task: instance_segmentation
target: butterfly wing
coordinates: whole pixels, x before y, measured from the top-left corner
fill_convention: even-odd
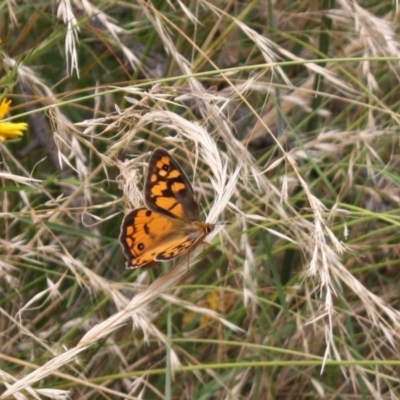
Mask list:
[[[166,150],[159,148],[153,152],[149,162],[148,172],[145,183],[144,194],[146,207],[135,209],[126,216],[121,227],[120,241],[125,254],[128,259],[127,267],[133,268],[138,267],[150,267],[154,261],[167,261],[184,253],[194,246],[202,242],[205,236],[214,229],[215,225],[199,222],[199,207],[194,194],[193,188],[185,174],[177,162]]]
[[[122,245],[124,252],[128,260],[127,267],[131,268],[151,266],[153,261],[160,261],[169,260],[176,257],[185,252],[205,236],[207,224],[197,223],[188,223],[187,221],[169,218],[163,215],[144,208],[139,208],[132,211],[125,217],[121,227],[120,241]]]
[[[172,241],[168,243],[168,247],[163,250],[163,251],[156,255],[155,260],[158,261],[168,261],[186,252],[200,239],[201,235],[196,238],[187,236],[184,241],[178,240]]]
[[[183,219],[187,221],[199,221],[199,208],[192,186],[184,172],[174,158],[165,149],[159,148],[152,153],[149,163],[148,172],[145,183],[144,192],[145,203],[148,209],[171,218]]]

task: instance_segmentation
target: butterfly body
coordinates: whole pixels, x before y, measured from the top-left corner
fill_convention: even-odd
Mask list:
[[[127,266],[131,268],[142,267],[155,261],[167,261],[184,253],[197,244],[201,243],[204,239],[214,228],[213,224],[204,223],[199,221],[199,207],[195,197],[193,189],[188,179],[177,162],[166,150],[159,148],[153,152],[149,162],[149,166],[144,189],[145,207],[135,209],[126,216],[122,224],[120,238],[121,243],[128,260]]]

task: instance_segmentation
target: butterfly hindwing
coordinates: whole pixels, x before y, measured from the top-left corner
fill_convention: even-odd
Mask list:
[[[157,148],[152,154],[149,165],[144,191],[145,202],[148,209],[170,217],[184,219],[190,221],[199,221],[199,209],[192,186],[189,181],[184,172],[174,158],[165,149]]]
[[[176,244],[172,244],[171,246],[167,248],[156,256],[156,260],[159,261],[167,261],[172,259],[184,253],[190,249],[200,238],[201,236],[198,238],[193,238],[187,237],[184,241],[180,241],[180,242]]]

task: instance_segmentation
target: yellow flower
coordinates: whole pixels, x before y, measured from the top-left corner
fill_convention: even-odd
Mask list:
[[[12,139],[17,138],[23,135],[23,131],[27,130],[28,126],[26,123],[0,122],[0,142],[4,141],[8,139]],[[4,117],[8,112],[11,104],[11,100],[6,100],[4,98],[0,105],[0,120],[4,118]]]

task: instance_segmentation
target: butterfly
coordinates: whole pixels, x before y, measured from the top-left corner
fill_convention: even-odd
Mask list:
[[[119,239],[128,261],[127,268],[151,267],[156,261],[167,261],[185,253],[196,245],[201,243],[214,228],[214,224],[199,222],[199,207],[192,186],[181,167],[168,151],[158,147],[153,152],[150,158],[144,188],[144,197],[145,207],[135,209],[125,216],[122,225]]]

